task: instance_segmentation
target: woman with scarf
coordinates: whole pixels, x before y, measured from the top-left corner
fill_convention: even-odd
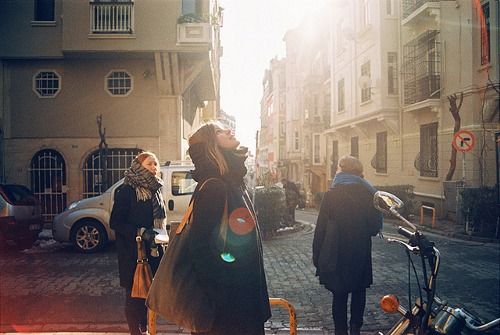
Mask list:
[[[215,317],[212,329],[208,332],[195,334],[232,335],[264,335],[264,322],[271,317],[270,311],[259,228],[251,200],[247,192],[243,179],[247,171],[244,163],[247,156],[247,148],[238,148],[240,142],[236,139],[230,130],[215,122],[210,122],[201,126],[189,139],[189,154],[195,166],[193,177],[199,183],[193,196],[194,200],[193,214],[188,243],[193,268],[199,283],[215,306]],[[221,234],[221,222],[227,202],[227,230]]]
[[[373,206],[373,194],[377,191],[363,177],[363,165],[357,158],[350,156],[344,156],[339,161],[337,171],[331,187],[323,198],[317,220],[313,242],[313,260],[320,283],[333,293],[332,311],[336,335],[348,335],[347,314],[347,302],[349,293],[351,294],[350,317],[350,335],[359,335],[363,321],[363,317],[366,300],[366,289],[373,283],[371,249],[371,237],[376,235],[382,227],[382,216]]]
[[[151,253],[152,248],[155,234],[153,228],[161,228],[166,215],[161,189],[163,182],[159,176],[159,167],[158,160],[152,152],[142,152],[133,159],[131,166],[126,172],[123,184],[115,191],[113,207],[110,218],[110,227],[115,230],[120,282],[120,286],[124,287],[126,296],[125,303],[125,314],[130,333],[134,335],[139,335],[146,332],[147,326],[147,309],[145,305],[145,299],[130,297],[137,258],[137,245],[136,238],[139,228],[146,228],[142,235],[149,263],[154,274],[160,262],[161,254]]]

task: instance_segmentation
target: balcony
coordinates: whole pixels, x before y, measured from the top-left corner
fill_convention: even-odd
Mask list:
[[[439,99],[440,95],[441,59],[439,36],[439,31],[429,30],[410,42],[404,45],[403,66],[403,76],[404,104],[409,105],[432,99]]]
[[[179,17],[177,21],[177,44],[207,44],[211,43],[211,32],[210,15],[206,14],[202,14],[188,13],[190,14],[185,14]]]
[[[403,20],[403,24],[417,16],[426,12],[431,13],[434,8],[440,8],[439,0],[403,0],[402,5],[402,10],[403,14],[402,16]]]
[[[103,2],[96,0],[90,2],[90,30],[92,34],[132,34],[134,30],[134,5],[133,1],[124,2]]]

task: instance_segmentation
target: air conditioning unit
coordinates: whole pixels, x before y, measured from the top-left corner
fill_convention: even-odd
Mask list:
[[[177,24],[177,42],[180,44],[206,44],[211,42],[211,31],[209,23],[184,23],[180,24]]]

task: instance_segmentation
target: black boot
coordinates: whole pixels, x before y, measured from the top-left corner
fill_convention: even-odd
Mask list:
[[[351,324],[350,327],[350,335],[360,335],[361,331],[361,326],[355,324]]]

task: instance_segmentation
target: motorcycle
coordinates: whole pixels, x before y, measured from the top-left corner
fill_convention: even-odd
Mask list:
[[[392,328],[385,335],[413,334],[418,335],[446,335],[475,334],[491,330],[500,324],[500,318],[485,323],[478,317],[464,308],[453,307],[436,295],[436,284],[440,263],[440,253],[433,242],[428,239],[417,227],[402,216],[397,210],[403,206],[403,202],[393,194],[377,190],[373,198],[375,208],[384,213],[393,215],[402,221],[407,227],[398,226],[398,233],[407,239],[403,240],[390,238],[386,239],[389,243],[396,243],[404,247],[409,261],[413,268],[413,273],[417,283],[419,296],[411,309],[407,309],[400,305],[398,297],[391,294],[383,296],[379,304],[385,313],[398,313],[402,316]],[[411,253],[420,258],[423,279],[421,287],[418,275],[412,260]],[[411,283],[409,279],[408,283],[410,292]],[[411,306],[411,295],[408,300]],[[378,335],[384,335],[380,331]]]

